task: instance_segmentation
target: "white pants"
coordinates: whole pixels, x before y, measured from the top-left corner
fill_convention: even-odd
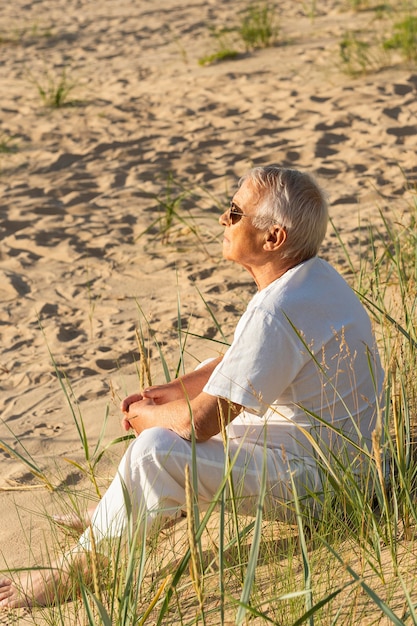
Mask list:
[[[121,536],[126,527],[128,516],[126,506],[131,507],[131,517],[135,525],[146,523],[146,533],[150,532],[155,523],[179,516],[185,505],[185,465],[189,466],[191,476],[193,464],[193,445],[173,432],[163,428],[155,427],[142,432],[131,444],[122,458],[116,475],[94,513],[92,525],[96,542]],[[296,484],[298,497],[304,496],[307,488],[316,492],[321,490],[319,473],[313,460],[304,460],[288,455],[283,455],[282,450],[244,442],[241,438],[228,440],[229,457],[233,461],[232,477],[238,509],[241,513],[255,514],[259,494],[262,471],[265,462],[267,475],[267,496],[264,507],[266,516],[281,519],[288,519],[287,503],[293,500],[290,471]],[[195,444],[198,498],[201,505],[211,503],[226,473],[225,448],[221,435],[217,435],[206,442]],[[90,529],[86,529],[79,541],[81,546],[91,550]],[[191,477],[191,481],[194,485],[195,477]]]

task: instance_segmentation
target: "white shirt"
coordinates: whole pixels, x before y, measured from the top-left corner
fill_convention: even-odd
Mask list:
[[[377,400],[381,392],[383,375],[368,315],[356,296],[341,276],[323,259],[315,257],[294,267],[254,296],[237,326],[232,344],[206,384],[204,391],[243,406],[245,410],[228,426],[229,437],[245,436],[246,440],[263,443],[264,427],[267,422],[267,447],[280,448],[299,456],[311,456],[312,449],[304,434],[307,430],[334,450],[343,443],[333,429],[340,429],[356,442],[363,438],[369,443],[375,425]],[[330,424],[335,428],[322,428],[323,422]],[[355,451],[349,446],[351,455]]]

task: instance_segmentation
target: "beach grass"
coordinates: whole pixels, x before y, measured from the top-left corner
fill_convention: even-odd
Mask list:
[[[20,44],[38,40],[47,39],[51,38],[53,35],[53,29],[49,26],[42,26],[37,22],[33,22],[30,26],[22,28],[21,26],[16,26],[7,30],[1,29],[0,32],[0,45],[20,45]]]
[[[195,442],[193,460],[188,471],[186,515],[173,528],[160,528],[145,540],[144,531],[129,521],[127,543],[109,545],[107,567],[99,566],[99,558],[93,551],[92,580],[74,572],[74,586],[81,590],[78,600],[60,608],[42,608],[33,612],[34,623],[69,624],[75,614],[88,625],[189,624],[276,624],[292,626],[304,624],[417,624],[415,573],[417,461],[415,453],[415,417],[417,413],[417,391],[414,373],[417,365],[416,293],[417,281],[416,237],[417,203],[414,186],[409,186],[409,203],[393,221],[383,217],[383,228],[368,228],[368,255],[361,254],[358,268],[338,233],[347,257],[351,283],[372,317],[386,373],[385,406],[381,407],[371,449],[358,450],[367,462],[367,471],[359,482],[343,458],[329,458],[318,445],[317,456],[323,475],[324,493],[311,495],[314,506],[307,507],[293,484],[294,500],[288,506],[288,521],[264,518],[265,478],[264,474],[254,516],[239,514],[239,499],[232,481],[233,458],[229,458],[226,437],[224,478],[210,506],[200,510],[195,484],[196,468]],[[96,475],[98,464],[110,447],[100,439],[92,443],[87,440],[83,418],[66,377],[57,369],[62,392],[73,415],[85,461],[75,465],[91,483],[98,498],[101,494]],[[148,343],[156,338],[147,329],[149,323],[144,317],[138,331],[141,359],[140,384],[152,382]],[[55,478],[41,475],[36,461],[22,452],[18,455],[23,464],[52,490]],[[188,330],[181,330],[181,311],[179,302],[179,359],[174,375],[181,371]],[[75,488],[63,496],[81,510],[86,504]],[[172,376],[161,345],[156,348],[167,380]],[[58,550],[62,542],[54,529],[51,534]]]
[[[207,54],[199,58],[198,61],[199,65],[204,66],[223,61],[237,59],[242,52],[239,40],[236,36],[236,28],[233,26],[228,26],[216,27],[211,25],[209,28],[210,38],[214,43],[214,51]]]
[[[346,31],[342,39],[339,43],[339,50],[342,68],[345,73],[352,77],[364,75],[375,70],[376,66],[374,58],[374,51],[371,41],[370,43],[368,33],[364,33],[353,31]]]
[[[242,12],[241,20],[236,30],[243,42],[247,51],[254,50],[258,48],[266,48],[275,45],[278,40],[280,29],[279,21],[276,7],[272,3],[262,2],[251,2]]]
[[[76,81],[69,79],[67,68],[64,67],[61,71],[56,73],[46,69],[40,78],[30,74],[29,76],[30,80],[35,87],[39,95],[44,106],[51,109],[57,109],[66,106],[73,106],[77,101],[69,97],[76,86]]]
[[[162,190],[157,193],[148,195],[156,202],[157,216],[151,224],[140,236],[140,237],[156,226],[159,237],[160,236],[163,243],[168,243],[176,225],[184,226],[194,234],[198,233],[197,232],[191,215],[187,216],[183,208],[184,201],[190,196],[190,191],[184,187],[181,181],[177,180],[171,172],[168,172],[162,185]]]
[[[4,133],[0,135],[0,154],[8,154],[16,152],[18,148],[14,137]]]
[[[403,62],[414,64],[417,58],[417,8],[414,3],[382,4],[374,4],[355,2],[351,4],[355,10],[366,10],[373,18],[362,24],[360,29],[346,31],[339,43],[339,54],[342,71],[353,77],[372,73],[392,64],[392,53],[396,52],[401,58]],[[375,27],[379,21],[379,26]]]
[[[231,60],[235,59],[239,54],[236,50],[226,47],[222,47],[217,51],[200,58],[198,62],[202,66],[224,61]]]
[[[279,40],[280,25],[276,7],[272,3],[264,2],[250,2],[240,11],[235,23],[219,28],[211,26],[210,31],[211,39],[215,41],[215,51],[198,58],[198,63],[203,66],[215,63],[239,58],[244,53],[248,53],[258,49],[271,47],[277,44]]]
[[[198,247],[208,258],[212,257],[207,244],[212,239],[206,229],[202,232],[201,221],[209,217],[213,223],[217,223],[218,215],[222,213],[227,202],[226,198],[215,197],[208,188],[200,184],[191,185],[169,171],[162,173],[156,177],[160,184],[159,192],[141,191],[144,195],[152,201],[152,205],[150,209],[151,219],[146,228],[137,235],[136,242],[146,237],[153,245],[157,241],[181,250]]]
[[[396,21],[393,26],[393,32],[391,36],[385,40],[383,45],[386,50],[398,50],[406,61],[413,62],[417,61],[417,14],[412,14],[411,12],[399,21]]]

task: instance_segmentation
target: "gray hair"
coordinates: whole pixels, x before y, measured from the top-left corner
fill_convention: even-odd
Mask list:
[[[294,169],[287,169],[271,165],[264,167],[256,167],[250,170],[239,182],[239,187],[245,182],[250,181],[260,197],[257,215],[252,219],[253,225],[257,228],[265,230],[274,225],[279,225],[287,231],[287,238],[283,251],[283,257],[301,262],[316,255],[325,236],[328,222],[328,212],[326,196],[311,176]]]

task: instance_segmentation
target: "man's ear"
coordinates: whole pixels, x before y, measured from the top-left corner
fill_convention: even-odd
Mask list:
[[[265,242],[263,248],[268,251],[272,251],[276,250],[282,246],[286,240],[287,236],[286,230],[280,226],[273,226],[268,229],[266,236]]]

